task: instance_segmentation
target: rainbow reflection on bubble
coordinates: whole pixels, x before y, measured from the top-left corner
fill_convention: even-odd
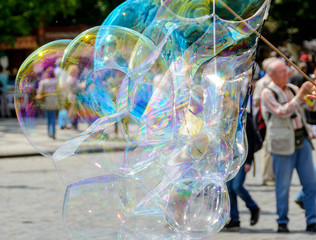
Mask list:
[[[63,209],[65,224],[70,237],[77,240],[89,239],[160,240],[201,239],[209,237],[221,230],[226,222],[230,208],[226,182],[234,177],[245,160],[247,149],[245,130],[246,105],[257,43],[257,37],[253,30],[259,31],[268,13],[270,0],[127,0],[113,11],[100,26],[89,29],[79,35],[75,39],[54,41],[43,46],[30,55],[20,67],[16,80],[16,109],[19,122],[30,143],[43,155],[52,159],[61,178],[67,187]],[[48,144],[38,141],[37,135],[53,132]],[[58,127],[55,132],[45,123],[55,119],[58,113]],[[241,21],[228,11],[222,3],[226,4],[245,20]]]

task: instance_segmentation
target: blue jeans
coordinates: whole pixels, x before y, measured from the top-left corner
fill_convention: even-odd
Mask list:
[[[56,124],[57,110],[47,110],[46,113],[48,128],[48,133],[50,137],[51,137],[55,136],[56,128],[55,126]]]
[[[306,220],[307,224],[311,224],[316,222],[316,181],[314,173],[314,169],[312,157],[312,152],[311,145],[306,138],[301,149],[297,149],[292,155],[288,156],[284,156],[272,154],[274,174],[275,174],[275,179],[276,187],[275,185],[277,208],[277,213],[278,217],[277,222],[280,224],[286,224],[290,221],[287,216],[288,210],[289,191],[291,182],[292,173],[294,168],[296,168],[305,195],[304,200],[305,212]]]
[[[304,201],[304,194],[302,189],[297,193],[296,198],[296,200],[302,202]],[[316,166],[314,169],[315,175],[316,177]]]
[[[68,115],[68,113],[66,109],[61,109],[58,114],[58,123],[60,128],[64,128],[70,125],[70,121]]]
[[[237,196],[238,196],[245,202],[246,206],[250,211],[257,210],[258,208],[257,204],[253,200],[248,192],[243,186],[245,180],[246,174],[244,170],[244,164],[240,169],[237,175],[233,179],[228,182],[227,181],[227,186],[230,199],[231,206],[230,215],[232,221],[239,221],[239,215],[237,201]]]

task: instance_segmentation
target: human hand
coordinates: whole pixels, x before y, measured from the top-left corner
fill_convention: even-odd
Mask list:
[[[311,99],[316,99],[316,89],[314,85],[311,82],[307,81],[300,87],[300,88],[297,94],[297,96],[300,101],[304,101],[305,96],[306,96]]]
[[[247,164],[245,164],[244,167],[245,174],[246,173],[249,171],[250,171],[251,167],[251,165]]]
[[[307,94],[307,98],[314,100],[316,100],[316,86],[313,86],[311,93],[312,94]]]

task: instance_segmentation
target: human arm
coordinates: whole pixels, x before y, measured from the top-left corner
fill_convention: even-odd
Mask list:
[[[295,111],[296,109],[300,104],[299,100],[298,99],[298,95],[297,95],[288,102],[283,104],[282,104],[276,99],[276,95],[275,94],[271,89],[267,88],[266,88],[262,91],[261,98],[261,103],[267,112],[278,115],[279,117],[286,118],[290,117]]]

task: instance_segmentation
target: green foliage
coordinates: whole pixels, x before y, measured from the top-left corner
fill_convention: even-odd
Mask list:
[[[84,25],[93,26],[101,25],[108,14],[116,7],[125,0],[0,0],[0,42],[14,43],[17,36],[36,34],[35,30],[42,26],[66,26],[84,24]]]
[[[76,10],[74,15],[70,15],[66,16],[62,14],[56,15],[54,19],[49,23],[49,26],[65,26],[78,25],[97,26],[102,24],[102,23],[110,12],[123,2],[126,0],[108,0],[110,1],[102,0],[80,0],[78,8]]]
[[[310,40],[316,38],[316,28],[315,24],[316,20],[316,1],[310,0],[272,0],[269,16],[265,29],[263,34],[268,35],[269,39],[275,44],[279,44],[283,41],[287,41],[299,44],[301,44],[303,40]]]
[[[75,14],[75,10],[78,8],[78,4],[76,0],[26,0],[28,1],[20,0],[1,0],[0,5],[0,42],[6,42],[11,43],[15,40],[17,36],[29,35],[35,29],[46,23],[51,21],[57,14],[70,15]]]
[[[90,26],[96,26],[101,24],[109,13],[125,0],[0,0],[0,42],[5,42],[12,43],[17,36],[30,35],[35,30],[42,25],[49,26],[65,26],[82,24]],[[263,34],[274,43],[277,44],[286,40],[299,44],[304,40],[316,38],[316,29],[315,25],[316,19],[316,1],[312,0],[272,0],[269,18],[265,26]]]

